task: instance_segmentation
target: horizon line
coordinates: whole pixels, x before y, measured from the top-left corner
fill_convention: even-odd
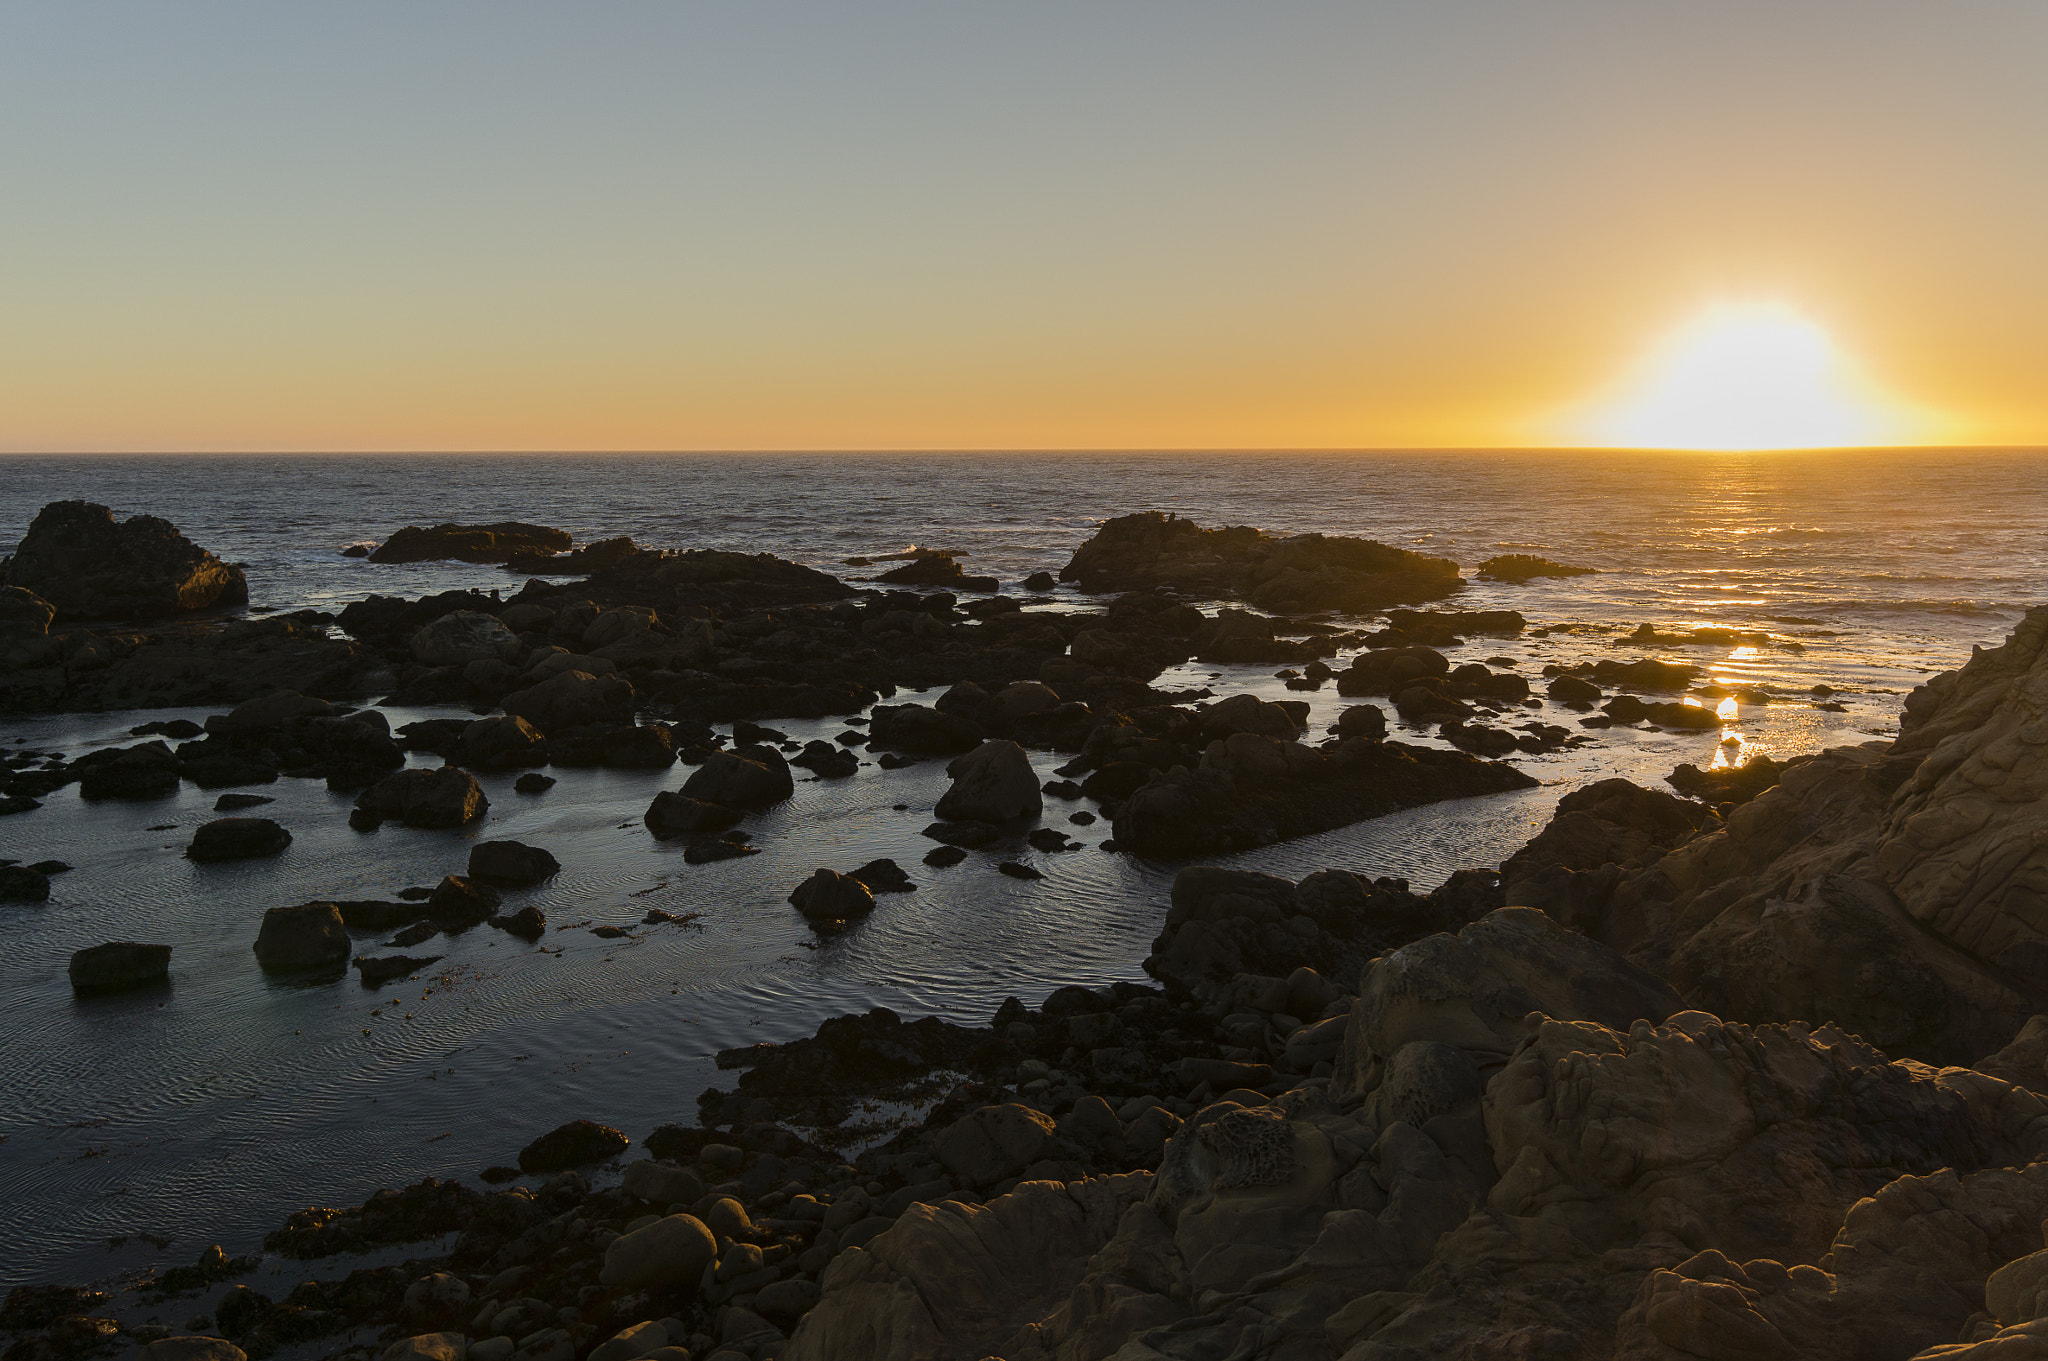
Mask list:
[[[2048,453],[2048,442],[2040,443],[1913,443],[1725,449],[1704,447],[1543,444],[1379,445],[1087,446],[901,446],[664,448],[457,448],[159,449],[16,450],[0,448],[0,458],[453,457],[555,457],[958,456],[988,455],[1073,456],[1204,454],[1237,455],[1326,455],[1560,453],[1727,455],[1911,452],[1955,452]]]

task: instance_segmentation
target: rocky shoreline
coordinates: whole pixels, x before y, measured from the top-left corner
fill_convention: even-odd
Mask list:
[[[1672,793],[1608,779],[1564,797],[1547,826],[1503,866],[1463,871],[1431,894],[1333,869],[1292,881],[1207,865],[1181,871],[1140,980],[1007,1002],[979,1028],[876,1011],[827,1020],[811,1039],[720,1053],[733,1084],[636,1139],[589,1119],[562,1125],[468,1185],[430,1179],[344,1209],[305,1209],[266,1237],[262,1262],[218,1251],[115,1297],[89,1287],[23,1286],[0,1307],[9,1361],[49,1361],[140,1345],[157,1361],[231,1361],[280,1353],[362,1361],[661,1361],[1320,1358],[2031,1356],[2048,1335],[2048,1250],[2048,1003],[2036,953],[2048,608],[1907,699],[1898,741],[1836,748],[1747,773],[1684,769]],[[1684,722],[1698,672],[1675,662],[1598,660],[1539,678],[1573,729],[1489,723],[1528,708],[1530,683],[1507,667],[1449,664],[1445,639],[1527,627],[1523,619],[1398,610],[1374,636],[1319,619],[1200,612],[1177,592],[1227,590],[1246,600],[1429,601],[1444,560],[1206,530],[1156,516],[1109,522],[1069,571],[1117,597],[1097,616],[853,588],[793,564],[724,554],[620,552],[582,583],[352,607],[339,618],[347,668],[414,699],[503,710],[396,731],[322,687],[271,686],[195,730],[55,767],[15,765],[6,798],[91,781],[88,797],[139,798],[183,779],[222,788],[309,777],[358,793],[358,817],[458,826],[480,812],[466,766],[694,765],[646,818],[712,855],[743,854],[747,811],[787,796],[790,765],[957,756],[934,842],[985,846],[1063,795],[1008,754],[1032,746],[1072,755],[1060,777],[1099,802],[1127,851],[1230,852],[1402,807],[1532,782],[1489,756],[1552,748],[1612,723]],[[488,842],[426,900],[284,907],[263,967],[347,968],[352,922],[500,925],[491,884],[550,872],[539,848]],[[1460,751],[1390,742],[1382,708],[1358,704],[1315,746],[1289,704],[1153,690],[1163,668],[1203,654],[1304,664],[1303,681],[1389,702],[1401,722],[1429,722]],[[902,872],[882,861],[797,891],[820,929],[842,929]],[[861,733],[791,751],[763,718],[857,712],[911,684],[947,688],[936,704],[875,705]],[[214,830],[197,852],[264,855],[269,830]],[[260,1264],[303,1263],[304,1282],[271,1297],[246,1284]],[[65,674],[56,696],[129,693]],[[48,616],[7,645],[51,648]]]

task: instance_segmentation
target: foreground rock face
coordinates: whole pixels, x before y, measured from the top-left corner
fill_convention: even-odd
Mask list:
[[[430,770],[416,768],[400,771],[375,783],[356,799],[357,811],[373,819],[394,818],[411,827],[442,828],[462,826],[482,816],[490,804],[475,778],[468,772],[453,766]]]
[[[199,609],[246,604],[249,594],[243,569],[223,562],[185,537],[170,522],[143,514],[118,523],[107,506],[81,501],[61,501],[44,506],[6,564],[5,583],[32,592],[53,606],[59,622],[99,619],[152,620]]]
[[[1238,596],[1261,608],[1281,613],[1331,609],[1361,613],[1397,604],[1437,599],[1456,593],[1462,585],[1456,563],[1367,540],[1313,534],[1277,539],[1249,527],[1210,529],[1155,511],[1109,519],[1074,555],[1059,576],[1090,592],[1146,590],[1162,586],[1197,597]]]
[[[1668,822],[1654,827],[1649,801],[1682,802],[1644,791],[1597,806],[1567,800],[1547,831],[1523,853],[1527,875],[1510,862],[1510,900],[1541,908],[1669,979],[1696,1006],[1746,1021],[1834,1022],[1892,1053],[1937,1062],[1968,1062],[2002,1045],[2034,1012],[2048,1008],[2048,934],[2036,906],[2048,866],[2048,816],[2039,797],[2048,790],[2048,730],[2037,717],[2048,703],[2048,610],[2036,609],[2001,648],[1982,651],[1963,669],[1937,677],[1908,698],[1898,741],[1836,748],[1787,768],[1777,785],[1692,834]]]

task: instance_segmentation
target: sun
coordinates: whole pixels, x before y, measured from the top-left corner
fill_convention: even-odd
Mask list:
[[[1699,449],[1720,451],[1877,446],[1912,441],[1921,422],[1854,372],[1826,330],[1785,303],[1771,301],[1717,303],[1663,338],[1615,399],[1596,409],[1581,431],[1594,445],[1610,447]]]

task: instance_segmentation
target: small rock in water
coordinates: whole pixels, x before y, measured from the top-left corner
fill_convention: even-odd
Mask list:
[[[606,925],[591,928],[592,934],[602,939],[615,939],[630,938],[630,933],[623,929],[615,926]]]
[[[867,863],[850,873],[850,877],[864,883],[873,893],[890,892],[915,892],[917,886],[893,859],[880,858]]]
[[[803,916],[812,921],[843,922],[865,915],[874,909],[874,896],[868,886],[850,875],[843,875],[829,869],[821,868],[792,892],[788,900]]]
[[[47,876],[23,866],[8,866],[0,869],[0,902],[42,902],[48,899],[50,890]]]
[[[923,858],[923,863],[929,866],[944,868],[956,865],[967,858],[967,852],[954,845],[945,845],[934,849]]]
[[[1084,810],[1070,815],[1068,819],[1070,823],[1083,826],[1091,825],[1098,820],[1096,814]]]
[[[877,764],[880,768],[887,770],[893,770],[915,765],[919,763],[917,758],[886,752],[878,757]]]
[[[1054,828],[1041,827],[1034,829],[1026,835],[1026,841],[1035,848],[1044,851],[1057,851],[1066,849],[1070,842],[1066,834]]]
[[[420,902],[425,901],[432,897],[434,889],[425,887],[413,886],[400,890],[396,896],[400,900],[410,902]]]
[[[74,867],[69,864],[60,860],[50,859],[31,863],[26,867],[32,872],[48,876],[69,872]]]
[[[392,937],[388,944],[395,948],[407,948],[422,942],[438,934],[440,928],[432,924],[422,922],[406,928]]]
[[[480,843],[472,848],[469,855],[468,868],[471,877],[493,883],[521,887],[533,885],[557,873],[561,867],[559,861],[548,851],[516,841],[505,840]]]
[[[274,799],[270,797],[245,794],[228,793],[219,796],[214,803],[214,812],[231,812],[272,803]]]
[[[1027,880],[1039,880],[1044,878],[1043,874],[1035,868],[1013,861],[1004,861],[995,866],[999,872],[1010,877]]]
[[[112,942],[74,952],[70,959],[67,976],[76,991],[108,991],[136,987],[166,979],[172,946],[131,942]]]
[[[925,837],[951,845],[971,849],[984,847],[999,839],[1000,833],[997,828],[981,822],[935,822],[926,827],[922,833]]]
[[[557,779],[535,772],[522,775],[514,782],[514,791],[520,794],[531,795],[542,793],[555,785]]]
[[[685,863],[694,864],[710,863],[757,854],[759,849],[739,841],[717,836],[704,836],[694,838],[687,843],[684,852]]]
[[[361,983],[366,988],[377,988],[390,981],[407,976],[440,960],[443,956],[418,957],[394,956],[357,956],[353,961],[353,965],[361,975]]]
[[[1057,579],[1050,573],[1042,570],[1031,574],[1024,579],[1022,584],[1025,590],[1037,593],[1053,592],[1057,586]]]
[[[203,864],[273,856],[281,853],[292,841],[291,833],[272,820],[260,818],[225,818],[208,822],[200,827],[185,852],[187,858]]]
[[[528,1174],[559,1171],[605,1160],[624,1152],[629,1146],[630,1140],[619,1130],[587,1120],[575,1120],[562,1125],[529,1143],[519,1154],[518,1163],[521,1171]]]
[[[529,905],[508,916],[495,916],[490,919],[490,924],[514,936],[532,941],[538,939],[545,932],[546,922],[544,914],[536,907]]]

